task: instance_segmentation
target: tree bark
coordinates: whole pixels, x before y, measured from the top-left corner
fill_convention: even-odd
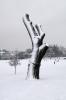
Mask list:
[[[15,70],[15,76],[16,74],[16,66],[14,66]]]
[[[37,49],[36,51],[35,49],[35,53],[32,53],[32,56],[30,60],[28,65],[27,76],[28,79],[39,79],[40,77],[39,78],[40,70],[41,61],[46,52],[48,48],[48,46],[45,46],[42,50],[42,52]],[[34,52],[34,51],[33,50],[33,52]]]
[[[28,65],[27,78],[32,78],[30,79],[34,78],[32,79],[36,78],[34,79],[39,79],[39,74],[41,61],[46,52],[48,48],[48,46],[43,44],[43,40],[45,36],[45,34],[46,33],[42,32],[41,27],[36,24],[35,26],[30,19],[28,14],[26,14],[23,19],[23,22],[28,32],[31,39],[32,45],[32,56]]]

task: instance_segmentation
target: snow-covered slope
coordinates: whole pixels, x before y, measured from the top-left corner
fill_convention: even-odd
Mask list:
[[[46,60],[42,60],[40,71],[40,79],[38,80],[25,80],[26,76],[27,68],[28,60],[22,60],[21,62],[21,66],[17,66],[17,73],[18,74],[14,75],[14,68],[10,66],[9,67],[8,61],[0,61],[0,100],[66,100],[66,60],[61,59],[58,63],[57,61],[54,65],[54,59],[50,60],[48,59],[44,59]]]

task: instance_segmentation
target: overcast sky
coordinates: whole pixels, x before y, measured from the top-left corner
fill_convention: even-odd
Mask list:
[[[45,41],[46,42],[49,44],[58,44],[59,46],[61,45],[65,47],[66,47],[66,0],[0,0],[0,48],[2,48],[13,50],[17,49],[18,50],[24,50],[30,48],[31,48],[31,42],[28,34],[25,27],[24,26],[22,21],[22,17],[25,13],[29,13],[31,17],[35,23],[38,23],[43,25],[43,29],[46,34]]]

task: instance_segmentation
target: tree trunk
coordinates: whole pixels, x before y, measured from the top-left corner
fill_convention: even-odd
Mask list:
[[[15,70],[15,76],[16,74],[16,66],[14,66]]]
[[[28,65],[27,76],[27,78],[32,79],[39,79],[39,78],[40,67],[41,61],[46,52],[48,48],[48,46],[45,46],[39,53],[39,49],[34,49],[33,54],[32,52],[32,56],[30,60],[31,60]],[[35,52],[34,53],[34,51],[35,51]]]
[[[38,79],[39,79],[39,75],[40,67],[40,63],[38,66],[38,64],[34,66],[33,69],[33,78]]]
[[[32,45],[32,56],[30,60],[31,60],[28,65],[27,76],[27,78],[34,79],[39,79],[39,78],[40,64],[42,59],[46,52],[48,48],[49,47],[44,45],[46,44],[43,45],[43,40],[45,36],[45,33],[42,31],[40,26],[36,25],[34,25],[32,21],[30,19],[28,14],[26,14],[23,19],[23,22],[28,32],[31,39]]]
[[[40,64],[37,64],[31,63],[29,64],[28,64],[27,77],[27,79],[39,79],[39,74],[40,68]]]

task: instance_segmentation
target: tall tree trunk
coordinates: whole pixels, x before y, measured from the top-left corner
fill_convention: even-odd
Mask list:
[[[33,78],[38,79],[39,79],[39,78],[40,64],[42,59],[46,52],[48,48],[48,45],[47,47],[44,43],[43,45],[43,40],[45,36],[45,34],[42,30],[40,26],[36,24],[35,26],[31,20],[30,21],[29,14],[26,14],[23,18],[23,22],[28,32],[31,39],[32,45],[32,56],[30,60],[31,60],[28,65],[27,77],[28,79],[28,77],[31,78],[35,79]]]
[[[40,68],[40,64],[36,65],[33,67],[33,76],[35,79],[39,79],[39,74]]]
[[[41,62],[42,59],[46,52],[48,48],[48,46],[46,46],[42,49],[42,53],[40,50],[40,54],[37,48],[35,51],[35,53],[32,53],[32,56],[30,60],[32,61],[30,61],[29,61],[27,73],[27,78],[32,79],[39,79],[40,68]],[[34,60],[32,60],[32,59],[33,59]],[[33,62],[34,62],[34,63],[33,64]]]
[[[40,68],[40,64],[37,64],[31,63],[29,64],[28,64],[27,77],[27,79],[39,79],[39,74]]]

